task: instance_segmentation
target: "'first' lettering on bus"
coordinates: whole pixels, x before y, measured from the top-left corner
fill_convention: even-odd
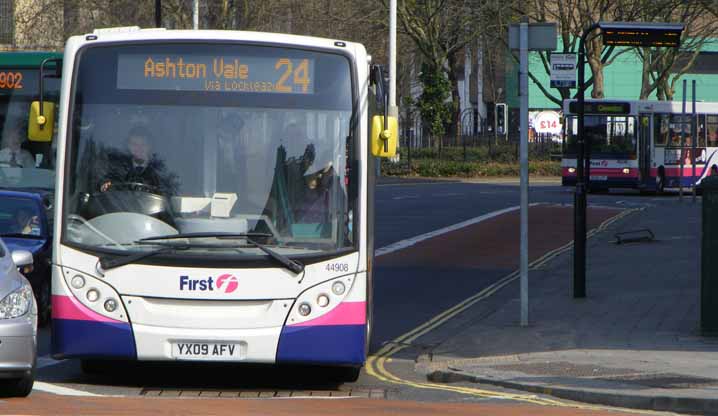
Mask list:
[[[179,291],[214,291],[214,282],[212,277],[208,277],[207,279],[190,279],[189,276],[180,276],[179,287]]]

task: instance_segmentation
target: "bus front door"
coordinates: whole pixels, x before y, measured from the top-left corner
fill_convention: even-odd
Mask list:
[[[650,115],[640,115],[639,142],[638,160],[639,162],[639,184],[640,188],[652,188],[655,184],[655,179],[652,178],[650,174],[651,161],[650,140],[651,127],[650,124]]]

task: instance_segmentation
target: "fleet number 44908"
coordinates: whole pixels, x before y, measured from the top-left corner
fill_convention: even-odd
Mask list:
[[[326,270],[332,272],[347,272],[349,271],[349,267],[347,263],[328,263],[326,266]]]

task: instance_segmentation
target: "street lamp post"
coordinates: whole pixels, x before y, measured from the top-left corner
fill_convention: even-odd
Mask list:
[[[591,141],[586,139],[584,130],[585,58],[585,42],[588,35],[599,29],[603,38],[604,44],[616,46],[629,46],[678,47],[684,26],[681,24],[630,22],[598,22],[585,29],[580,38],[578,56],[577,125],[578,132],[577,143],[576,187],[574,197],[574,231],[573,298],[586,298],[586,245],[587,223],[586,219],[587,203],[587,194],[590,184],[590,159]]]

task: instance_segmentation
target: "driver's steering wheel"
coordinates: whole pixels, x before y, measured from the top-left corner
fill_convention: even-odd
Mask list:
[[[111,191],[115,190],[136,191],[145,192],[158,195],[163,195],[160,191],[159,187],[139,182],[124,181],[122,182],[111,182],[106,190],[102,191],[102,193]]]

